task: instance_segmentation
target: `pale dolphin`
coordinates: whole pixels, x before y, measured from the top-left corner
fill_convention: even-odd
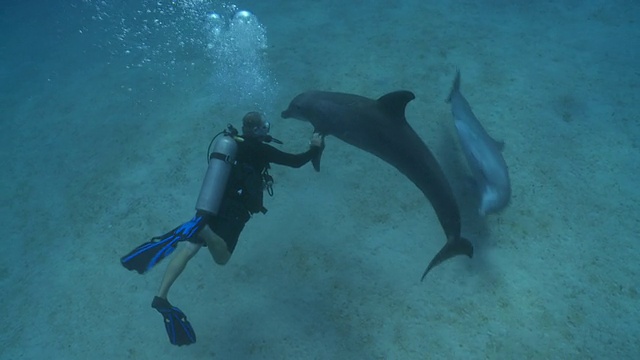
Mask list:
[[[501,152],[503,144],[496,141],[488,134],[474,114],[468,102],[460,91],[460,74],[458,70],[450,94],[446,101],[450,102],[455,125],[461,146],[481,197],[479,209],[480,215],[498,212],[508,205],[511,194],[510,180],[507,166]]]

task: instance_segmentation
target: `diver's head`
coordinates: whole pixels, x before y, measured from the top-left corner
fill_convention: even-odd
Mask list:
[[[242,129],[243,137],[264,137],[268,135],[270,128],[270,124],[262,114],[258,112],[248,112],[243,118],[243,122]]]

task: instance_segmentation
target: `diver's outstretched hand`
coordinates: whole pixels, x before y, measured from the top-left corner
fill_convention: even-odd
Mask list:
[[[311,138],[310,141],[310,146],[315,147],[324,148],[324,136],[318,133],[313,133]]]

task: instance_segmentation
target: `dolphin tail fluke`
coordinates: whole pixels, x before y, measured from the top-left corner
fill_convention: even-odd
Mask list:
[[[460,81],[461,83],[460,76],[460,71],[459,68],[456,72],[456,76],[453,83],[452,88],[449,95],[445,101],[447,102],[445,103],[450,103],[454,94],[459,92],[460,88]]]
[[[458,255],[465,255],[472,259],[473,255],[473,246],[470,241],[464,238],[460,237],[457,240],[449,241],[443,247],[436,255],[431,261],[422,275],[421,282],[430,270],[441,263],[449,259]]]

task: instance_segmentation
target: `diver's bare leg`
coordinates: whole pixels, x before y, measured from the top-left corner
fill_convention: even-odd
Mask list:
[[[205,226],[198,235],[203,238],[215,262],[220,265],[225,265],[230,259],[231,255],[224,240],[219,236],[212,231],[209,226]]]
[[[166,299],[171,286],[182,272],[185,268],[189,260],[198,252],[202,245],[192,243],[187,241],[176,253],[169,263],[166,270],[158,292],[157,296],[161,298]]]

